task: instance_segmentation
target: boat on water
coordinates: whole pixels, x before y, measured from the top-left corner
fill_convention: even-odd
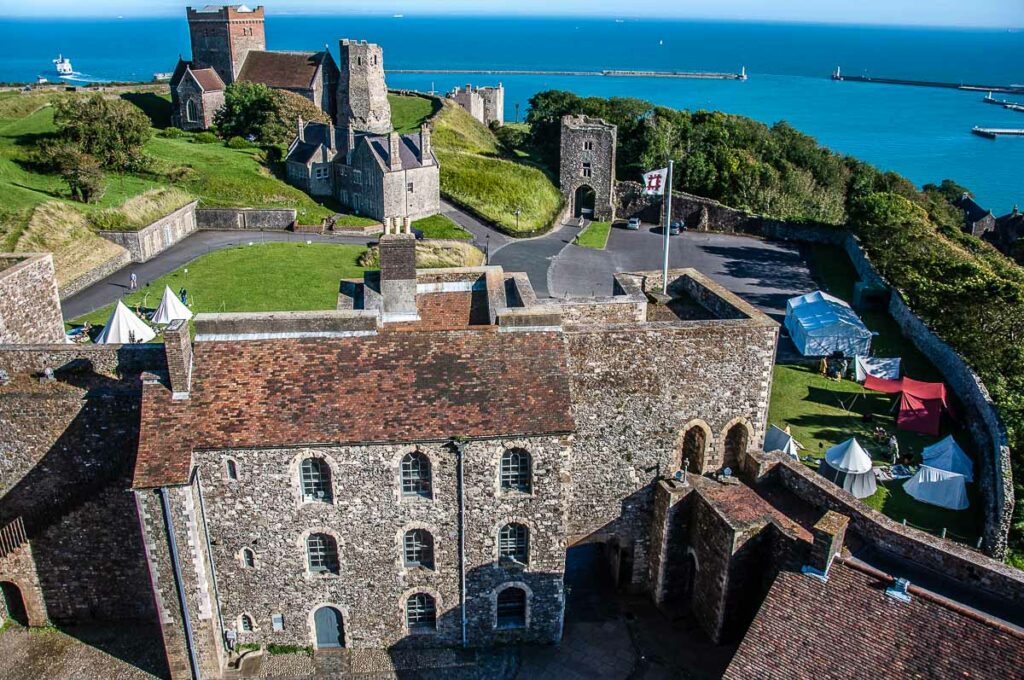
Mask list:
[[[57,58],[52,61],[55,66],[58,74],[63,77],[73,75],[74,71],[71,63],[69,59],[63,57],[60,53]]]

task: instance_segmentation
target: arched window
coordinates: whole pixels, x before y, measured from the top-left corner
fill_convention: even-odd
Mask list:
[[[694,425],[685,432],[682,444],[680,467],[691,473],[699,475],[704,473],[704,465],[706,445],[706,431],[698,425]]]
[[[225,464],[225,470],[227,479],[237,481],[238,477],[237,463],[232,459],[228,459]]]
[[[406,605],[406,618],[407,626],[410,631],[432,631],[436,629],[436,606],[434,598],[426,593],[415,593],[408,598]]]
[[[242,559],[243,566],[250,569],[255,568],[255,554],[253,550],[249,548],[243,548],[241,555]]]
[[[421,529],[415,529],[404,533],[404,565],[409,568],[420,567],[428,569],[434,569],[434,542],[432,536],[428,531]]]
[[[322,573],[339,574],[339,564],[337,544],[334,538],[328,534],[317,533],[309,535],[306,542],[309,570],[315,573]]]
[[[321,458],[307,458],[302,461],[300,468],[300,477],[303,501],[332,502],[331,478],[329,465]]]
[[[735,475],[737,471],[740,463],[747,450],[748,444],[748,430],[744,424],[741,422],[732,426],[727,433],[725,440],[723,463],[723,467],[730,467]]]
[[[510,523],[502,527],[499,533],[499,559],[510,560],[520,564],[527,564],[529,551],[529,532],[526,526],[516,523]]]
[[[254,628],[253,619],[247,614],[242,614],[240,618],[240,627],[243,632],[252,632]]]
[[[521,628],[526,626],[527,593],[521,588],[512,586],[504,589],[498,594],[496,606],[496,623],[498,628]]]
[[[198,108],[194,100],[188,99],[186,102],[186,121],[192,123],[198,122],[199,117]]]
[[[526,450],[519,448],[504,451],[500,463],[500,486],[503,491],[519,491],[525,493],[531,493],[531,456]]]
[[[432,490],[430,461],[424,454],[415,451],[404,456],[401,462],[401,484],[403,496],[419,496],[430,498]]]

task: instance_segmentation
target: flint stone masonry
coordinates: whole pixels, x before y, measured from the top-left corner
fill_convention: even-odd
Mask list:
[[[61,310],[52,257],[49,253],[24,255],[0,254],[0,344],[62,343],[65,339]]]
[[[193,201],[137,231],[100,231],[99,235],[129,250],[132,262],[145,262],[191,234],[198,229],[195,212],[198,201]]]
[[[602,120],[585,116],[563,116],[561,123],[560,154],[560,185],[569,213],[578,218],[584,208],[580,191],[586,187],[594,191],[592,218],[609,221],[615,218],[614,195],[617,127]]]
[[[363,446],[196,451],[194,456],[203,488],[225,626],[236,629],[242,612],[254,617],[255,631],[238,633],[240,642],[312,645],[312,613],[321,605],[332,605],[343,613],[347,647],[364,648],[452,645],[460,642],[457,465],[453,446],[441,442]],[[560,436],[474,440],[465,445],[466,561],[469,644],[475,646],[504,641],[556,642],[560,635],[569,459],[567,444]],[[530,589],[529,626],[526,630],[495,630],[494,597],[496,590],[509,583],[523,583]],[[532,457],[533,493],[499,492],[498,466],[503,451],[515,447],[526,449]],[[401,495],[399,469],[402,456],[417,449],[431,460],[433,485],[432,498]],[[497,536],[502,524],[519,520],[530,528],[530,553],[527,567],[498,565]],[[301,501],[298,466],[307,456],[323,459],[330,469],[333,503]],[[304,540],[314,530],[337,538],[340,561],[340,575],[308,573]],[[430,592],[437,604],[437,632],[409,633],[404,620],[405,599],[414,592]],[[435,541],[435,569],[405,567],[402,550],[403,533],[414,528],[428,529]],[[243,547],[255,551],[255,569],[246,568],[240,558]],[[228,456],[237,463],[238,480],[230,480],[224,472]],[[273,632],[270,617],[283,614],[284,630]]]
[[[339,104],[338,121],[340,127],[350,126],[356,130],[380,134],[388,134],[392,131],[390,106],[388,102],[383,63],[383,49],[378,45],[357,40],[342,39],[339,43],[340,59],[339,63],[338,100]]]

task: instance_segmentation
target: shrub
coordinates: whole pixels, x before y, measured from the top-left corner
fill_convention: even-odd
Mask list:
[[[215,143],[219,141],[217,137],[213,132],[207,131],[203,131],[193,135],[193,142],[203,144]]]
[[[159,134],[161,137],[175,139],[180,138],[185,136],[187,134],[181,129],[173,126],[161,130]]]
[[[247,149],[251,148],[255,145],[243,137],[235,135],[231,137],[225,144],[228,148],[237,149]]]
[[[96,159],[100,167],[123,171],[136,172],[146,167],[147,161],[141,150],[152,136],[149,118],[138,108],[129,102],[119,99],[107,99],[98,94],[88,98],[68,96],[57,100],[54,104],[54,122],[58,130],[58,138],[64,142],[75,146],[84,154]]]
[[[272,89],[263,84],[243,82],[228,85],[225,92],[225,103],[215,114],[215,122],[225,137],[247,137],[251,135],[262,144],[288,144],[295,137],[297,118],[308,121],[329,122],[329,118],[311,101],[295,93]]]

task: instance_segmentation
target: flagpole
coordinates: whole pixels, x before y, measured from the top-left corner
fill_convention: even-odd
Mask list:
[[[668,281],[670,232],[671,218],[671,200],[673,165],[673,161],[671,158],[668,163],[668,167],[665,197],[664,249],[663,274],[663,294],[667,294]]]

